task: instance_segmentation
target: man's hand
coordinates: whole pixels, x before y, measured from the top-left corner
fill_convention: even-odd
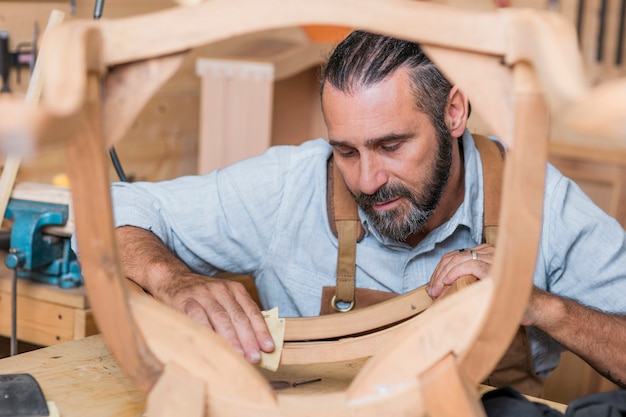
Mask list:
[[[495,249],[492,245],[483,244],[472,248],[464,249],[457,251],[451,252],[443,256],[432,275],[429,285],[428,292],[431,297],[435,298],[439,296],[445,287],[451,285],[459,278],[468,275],[472,275],[479,279],[485,278],[490,270],[495,254]]]
[[[609,314],[586,307],[575,301],[545,291],[533,286],[528,304],[520,324],[524,326],[533,326],[543,331],[563,346],[579,356],[590,364],[600,373],[621,387],[626,389],[626,352],[623,348],[626,337],[626,316]],[[429,294],[435,298],[440,295],[445,287],[450,285],[462,276],[469,275],[482,279],[486,277],[493,262],[496,248],[484,244],[476,247],[445,254],[433,273],[429,286]]]
[[[252,363],[258,363],[261,359],[260,349],[267,353],[274,350],[274,344],[262,314],[259,308],[241,283],[224,279],[213,278],[190,273],[183,275],[177,275],[170,278],[173,285],[168,285],[155,297],[187,315],[197,322],[211,328],[245,356]]]
[[[181,261],[152,233],[146,230],[129,226],[116,229],[122,261],[127,277],[135,282],[158,300],[184,313],[197,322],[211,328],[245,356],[250,363],[258,363],[261,359],[260,351],[269,352],[274,350],[273,340],[260,310],[243,285],[238,282],[204,276],[194,273]]]

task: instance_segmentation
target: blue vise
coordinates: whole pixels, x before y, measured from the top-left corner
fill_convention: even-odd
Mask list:
[[[71,248],[70,236],[58,236],[47,233],[45,229],[50,226],[64,226],[68,220],[69,210],[68,205],[23,200],[11,198],[6,209],[5,218],[14,221],[11,230],[9,253],[5,256],[5,263],[7,267],[16,270],[18,277],[29,279],[58,286],[62,288],[69,288],[82,285],[83,281],[76,255]]]

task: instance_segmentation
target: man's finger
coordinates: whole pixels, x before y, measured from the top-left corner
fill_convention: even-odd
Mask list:
[[[247,357],[251,354],[246,351],[240,340],[240,331],[234,327],[237,325],[246,327],[245,320],[243,323],[240,317],[245,314],[240,310],[239,314],[234,312],[232,306],[230,312],[220,304],[214,303],[207,311],[211,327],[232,346]],[[248,321],[248,332],[252,331]],[[253,359],[256,356],[252,355]]]
[[[271,334],[262,313],[254,301],[249,297],[246,299],[242,300],[241,304],[248,317],[256,338],[258,345],[263,351],[268,353],[273,351],[276,348]]]
[[[196,322],[208,327],[211,327],[211,325],[204,309],[197,301],[193,299],[188,299],[183,308],[183,312],[189,317]]]

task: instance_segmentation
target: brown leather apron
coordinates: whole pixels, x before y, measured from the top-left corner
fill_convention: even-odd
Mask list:
[[[338,301],[351,306],[344,311],[362,308],[393,298],[398,294],[355,287],[356,244],[363,238],[364,234],[358,214],[357,205],[334,164],[332,155],[328,162],[328,181],[327,203],[330,226],[338,240],[337,281],[336,286],[324,287],[321,300],[320,315],[337,313],[342,311],[338,306]],[[535,373],[528,339],[525,328],[521,325],[509,348],[492,373],[483,383],[496,387],[510,386],[522,393],[539,397],[543,390],[543,382]],[[484,214],[483,241],[494,246],[496,242],[503,168],[503,151],[496,143],[481,135],[473,135],[483,163],[484,193]]]

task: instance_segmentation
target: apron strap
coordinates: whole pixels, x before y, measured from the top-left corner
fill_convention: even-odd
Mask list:
[[[355,296],[356,245],[364,236],[364,231],[358,213],[356,202],[347,187],[331,156],[328,161],[327,174],[328,191],[327,196],[327,210],[331,229],[338,240],[337,278],[335,295],[332,297],[331,304],[336,311],[349,311],[354,308]],[[346,303],[348,307],[339,307],[338,302]]]
[[[496,246],[501,197],[503,172],[504,166],[504,150],[498,142],[493,141],[486,137],[478,134],[473,134],[474,141],[481,157],[484,189],[483,239],[483,243],[487,243],[493,246]]]

